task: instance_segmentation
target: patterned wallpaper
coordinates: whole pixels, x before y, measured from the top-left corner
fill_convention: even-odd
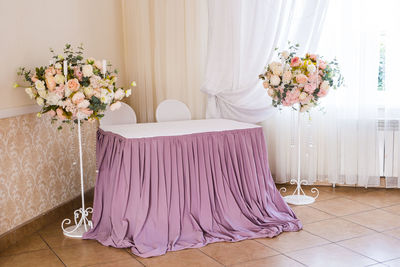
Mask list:
[[[79,158],[77,127],[73,129],[67,124],[60,132],[55,125],[51,125],[48,117],[37,118],[35,113],[0,120],[0,235],[21,224],[79,195],[80,191]],[[83,132],[83,142],[84,152],[83,156],[85,185],[85,190],[93,188],[95,180],[95,148],[97,124],[85,123],[82,128]],[[66,216],[72,216],[72,212]]]

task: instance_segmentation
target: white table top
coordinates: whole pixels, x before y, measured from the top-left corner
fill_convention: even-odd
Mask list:
[[[205,120],[197,120],[177,121],[154,123],[125,124],[113,125],[104,125],[99,127],[103,130],[114,133],[122,136],[126,138],[138,138],[162,136],[174,136],[191,134],[196,133],[225,131],[229,130],[244,129],[256,128],[261,126],[231,120],[221,119],[209,119]]]

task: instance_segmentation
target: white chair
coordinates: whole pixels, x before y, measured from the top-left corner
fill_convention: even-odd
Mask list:
[[[186,120],[190,120],[191,118],[191,113],[188,107],[183,102],[176,100],[172,99],[168,99],[163,101],[158,105],[156,112],[156,118],[157,122],[175,121]]]
[[[125,103],[121,102],[121,107],[115,111],[111,111],[109,108],[105,111],[104,116],[104,117],[100,119],[100,126],[108,125],[125,124],[135,124],[137,121],[136,115],[134,111],[130,106]]]

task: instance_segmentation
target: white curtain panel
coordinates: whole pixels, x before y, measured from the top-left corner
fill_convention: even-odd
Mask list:
[[[208,51],[204,83],[201,90],[208,94],[207,113],[207,118],[225,118],[248,122],[259,122],[265,120],[273,111],[270,100],[257,76],[262,72],[265,65],[272,57],[275,46],[279,44],[287,32],[292,15],[291,13],[293,1],[259,0],[208,0],[209,27],[208,36]]]
[[[124,32],[124,40],[126,67],[126,76],[128,80],[135,80],[137,84],[130,101],[137,114],[139,122],[150,122],[155,121],[155,111],[159,103],[166,99],[177,99],[187,104],[192,114],[192,119],[200,119],[205,117],[206,96],[200,92],[200,87],[203,81],[204,68],[207,51],[208,14],[207,1],[177,0],[160,1],[156,0],[122,0],[122,6],[123,11],[122,24]]]

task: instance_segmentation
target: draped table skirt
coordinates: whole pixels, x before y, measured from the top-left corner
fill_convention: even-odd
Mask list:
[[[99,170],[95,190],[93,220],[94,227],[84,235],[84,239],[95,239],[104,245],[120,248],[130,248],[134,254],[143,257],[161,255],[169,251],[200,247],[212,242],[227,241],[233,242],[245,239],[263,237],[273,237],[284,231],[299,231],[302,227],[301,223],[279,194],[270,173],[265,142],[261,126],[256,128],[191,134],[176,136],[164,136],[144,138],[126,138],[116,134],[99,129],[97,135],[97,163]]]

